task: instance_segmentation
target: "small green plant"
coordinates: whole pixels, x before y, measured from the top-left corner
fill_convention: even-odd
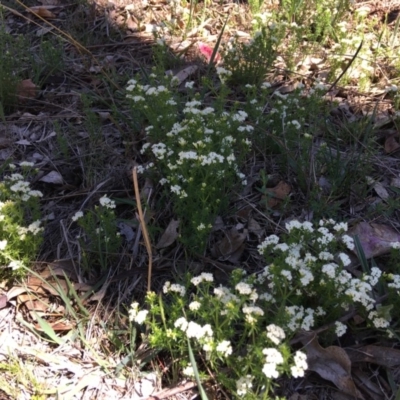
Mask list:
[[[22,173],[13,173],[10,175],[6,175],[0,185],[0,278],[7,278],[21,276],[25,274],[25,268],[36,258],[42,239],[43,226],[42,228],[39,199],[42,195],[41,191],[32,190],[29,181],[26,179],[31,175],[31,171],[34,164],[29,162],[21,162],[19,165]],[[10,164],[10,167],[16,169],[16,165]]]
[[[387,292],[395,294],[400,287],[400,275],[384,274],[374,265],[356,278],[346,270],[351,261],[346,251],[355,249],[354,239],[347,234],[347,224],[322,219],[317,226],[307,222],[292,221],[285,225],[288,233],[281,238],[275,235],[268,236],[258,247],[258,251],[265,259],[267,266],[257,274],[248,275],[242,270],[235,270],[226,286],[216,285],[212,273],[204,273],[193,278],[189,276],[179,283],[165,282],[162,294],[148,293],[145,308],[141,309],[136,302],[131,305],[130,319],[138,324],[147,324],[151,347],[168,351],[172,358],[173,376],[185,375],[194,377],[193,366],[189,362],[188,339],[195,355],[199,355],[196,361],[199,374],[203,381],[209,377],[209,373],[230,392],[233,398],[256,399],[270,399],[276,393],[278,377],[286,374],[295,378],[302,377],[307,369],[307,357],[303,351],[290,348],[290,340],[301,330],[308,331],[328,324],[332,327],[325,333],[325,338],[341,337],[352,325],[340,322],[339,318],[354,309],[365,318],[365,328],[377,330],[392,335],[389,304],[377,304],[375,298],[375,288],[384,285]]]
[[[250,41],[243,42],[236,36],[229,41],[223,54],[224,66],[230,73],[228,79],[231,82],[236,85],[245,84],[249,84],[260,85],[265,79],[267,74],[270,70],[277,57],[277,50],[285,34],[285,27],[274,23],[264,15],[260,16],[257,15],[255,19],[255,33]]]
[[[0,385],[2,392],[13,398],[20,398],[28,393],[29,393],[31,400],[45,400],[48,396],[42,394],[50,389],[51,385],[37,378],[37,361],[30,359],[26,359],[23,361],[14,355],[7,355],[6,362],[0,362]]]
[[[167,78],[153,74],[149,76],[150,80],[149,84],[140,84],[140,78],[130,80],[128,88],[128,96],[133,102],[132,109],[137,119],[148,125],[145,129],[147,137],[141,151],[148,154],[151,160],[148,164],[140,166],[138,172],[152,172],[169,193],[173,200],[173,208],[181,223],[180,239],[190,251],[200,252],[204,251],[207,238],[217,213],[225,210],[229,198],[226,193],[238,182],[245,183],[244,175],[239,171],[239,165],[246,155],[251,142],[247,138],[254,128],[245,122],[248,113],[235,107],[227,112],[224,108],[226,96],[229,89],[223,83],[214,104],[206,105],[202,103],[200,96],[194,89],[194,82],[186,82],[187,98],[181,98],[176,88],[177,83],[176,78]],[[224,75],[224,70],[219,69],[220,78]]]
[[[34,53],[31,57],[32,73],[32,77],[35,82],[39,82],[44,81],[51,75],[63,70],[64,66],[63,51],[63,42],[57,37],[55,37],[50,40],[44,40],[41,42],[37,52]]]
[[[26,43],[23,37],[21,36],[14,37],[6,31],[6,24],[4,19],[2,10],[0,5],[0,52],[1,56],[0,61],[0,106],[3,110],[8,111],[15,107],[17,95],[17,87],[19,83],[23,78],[23,72],[26,65],[27,55],[28,53]]]
[[[94,209],[85,213],[81,211],[76,212],[72,218],[72,222],[77,222],[83,231],[82,235],[78,236],[82,252],[82,259],[85,272],[93,272],[98,268],[100,273],[106,272],[113,263],[113,261],[116,257],[121,244],[121,239],[117,227],[115,214],[113,210],[116,206],[114,201],[103,195],[99,201],[101,206],[95,206]]]

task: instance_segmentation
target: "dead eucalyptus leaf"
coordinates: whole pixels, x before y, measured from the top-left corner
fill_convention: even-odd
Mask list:
[[[372,400],[381,400],[385,397],[382,391],[381,387],[371,380],[371,375],[358,368],[352,368],[352,373],[354,381],[357,382],[357,386]]]
[[[185,81],[188,77],[192,75],[198,70],[198,66],[194,65],[193,66],[189,66],[181,70],[177,73],[175,74],[175,78],[178,79],[179,83],[180,84]]]
[[[385,140],[384,147],[385,152],[389,154],[394,152],[400,148],[400,145],[395,138],[395,136],[390,136]]]
[[[9,301],[14,298],[28,291],[26,287],[16,286],[14,286],[7,292],[6,297],[7,295],[7,300]]]
[[[400,188],[400,178],[396,177],[395,177],[391,179],[390,185],[397,188]]]
[[[359,362],[364,362],[371,363],[383,366],[389,368],[394,367],[400,365],[400,350],[394,349],[394,348],[371,345],[367,345],[359,348],[348,348],[346,351],[352,363]]]
[[[55,171],[51,171],[40,179],[38,180],[46,183],[59,184],[63,184],[64,181],[61,174],[59,172]]]
[[[359,399],[364,399],[364,398],[357,388],[351,376],[351,362],[345,350],[336,346],[332,346],[325,348],[321,347],[316,336],[313,332],[302,332],[299,337],[305,348],[307,355],[307,359],[308,369],[317,373],[323,378],[333,383],[343,392]]]
[[[35,98],[37,94],[38,88],[32,81],[31,79],[25,79],[20,82],[17,86],[16,92],[18,98],[20,102],[23,102],[29,99],[31,99]]]
[[[225,224],[222,218],[223,217],[217,216],[215,220],[212,228],[212,232],[225,229]]]
[[[57,8],[56,6],[48,5],[46,6],[34,6],[27,9],[27,11],[31,12],[31,13],[39,16],[40,17],[50,19],[56,18],[56,15],[49,9]]]
[[[381,182],[375,182],[373,186],[373,188],[380,198],[384,200],[387,200],[390,196],[389,194]]]
[[[285,182],[284,181],[280,181],[274,188],[268,189],[267,190],[267,196],[264,197],[267,199],[267,205],[269,208],[273,208],[280,204],[290,193],[291,191],[291,186]]]
[[[222,258],[235,264],[239,259],[245,247],[244,242],[247,236],[247,232],[239,233],[235,227],[230,230],[225,232],[225,237],[219,242],[215,244],[213,248],[213,252],[215,256],[221,259]]]
[[[376,257],[390,252],[392,244],[400,241],[400,235],[395,230],[388,226],[381,224],[361,222],[349,230],[349,235],[354,236],[358,236],[365,254],[366,258]]]
[[[156,246],[157,249],[159,249],[167,247],[171,245],[176,240],[179,235],[178,229],[180,221],[178,220],[171,220],[168,226],[164,232]]]
[[[263,236],[264,232],[259,223],[253,218],[251,218],[248,223],[248,231],[256,235],[259,239]]]
[[[122,221],[117,223],[117,227],[118,227],[122,236],[124,236],[126,241],[129,242],[133,241],[135,237],[135,233],[132,227],[124,222],[123,223]]]

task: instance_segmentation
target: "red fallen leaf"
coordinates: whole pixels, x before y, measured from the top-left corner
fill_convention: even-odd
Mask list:
[[[35,98],[37,94],[38,87],[33,83],[31,79],[25,79],[20,82],[17,86],[17,95],[18,99],[22,102],[31,99]]]
[[[201,53],[206,59],[209,64],[211,61],[211,59],[214,49],[206,44],[201,42],[199,42],[198,45],[198,47]],[[213,63],[218,64],[222,61],[222,59],[221,55],[217,52],[216,51],[214,58]]]

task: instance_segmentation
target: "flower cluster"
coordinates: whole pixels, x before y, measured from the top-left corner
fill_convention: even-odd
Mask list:
[[[257,278],[259,283],[266,283],[270,290],[270,301],[274,302],[284,291],[292,293],[287,301],[294,305],[286,306],[287,318],[287,327],[292,333],[300,329],[309,330],[315,327],[318,319],[322,315],[329,316],[334,319],[354,305],[359,305],[364,311],[374,326],[385,327],[389,326],[389,321],[383,321],[381,316],[375,312],[375,300],[372,293],[382,274],[379,268],[373,266],[369,274],[364,273],[362,277],[355,277],[348,272],[346,268],[352,263],[346,251],[355,249],[353,238],[346,234],[348,228],[346,223],[337,223],[333,220],[321,220],[316,228],[309,222],[300,222],[295,220],[285,224],[288,235],[283,243],[275,234],[267,237],[258,247],[259,252],[269,260],[273,257],[273,263],[267,265]],[[346,331],[344,324],[336,324],[336,331],[339,337]],[[319,304],[317,308],[310,305]]]
[[[146,318],[150,327],[150,334],[149,338],[151,345],[160,348],[169,348],[178,358],[183,360],[181,367],[184,375],[191,376],[192,368],[185,363],[188,339],[195,350],[205,352],[205,359],[210,362],[210,366],[217,375],[221,372],[218,366],[226,365],[235,381],[235,388],[238,396],[242,396],[260,388],[266,380],[273,380],[285,373],[295,377],[303,376],[307,366],[304,353],[298,352],[291,356],[288,341],[291,336],[286,334],[283,327],[274,321],[276,316],[266,312],[265,302],[254,276],[247,276],[242,270],[235,270],[232,275],[232,279],[227,286],[215,286],[213,274],[204,272],[187,280],[188,285],[166,282],[163,289],[165,300],[161,300],[155,293],[148,293],[147,300],[149,313],[140,318],[141,315],[136,303],[132,304],[130,315],[132,319],[139,323]],[[166,317],[160,326],[159,313]],[[243,357],[243,348],[247,348],[245,357]]]
[[[4,181],[0,183],[0,265],[5,266],[14,273],[23,274],[23,267],[28,265],[36,257],[36,253],[41,242],[43,230],[39,205],[39,200],[43,195],[40,191],[31,189],[31,186],[27,178],[34,164],[30,162],[20,162],[21,173],[14,172],[10,175],[5,176]],[[4,269],[0,274],[0,278],[6,275],[8,270]],[[16,165],[9,165],[12,170],[18,169]]]
[[[227,192],[237,181],[247,185],[246,177],[239,169],[240,161],[245,157],[251,143],[251,136],[254,128],[246,122],[248,115],[245,111],[234,108],[228,112],[219,103],[203,105],[199,95],[193,93],[192,85],[186,86],[189,92],[185,99],[176,89],[176,83],[174,79],[154,75],[148,84],[143,84],[137,79],[129,80],[126,96],[134,102],[133,111],[138,114],[138,119],[145,121],[146,140],[140,152],[149,156],[149,163],[139,166],[137,171],[156,174],[161,185],[171,193],[176,214],[182,221],[180,238],[192,250],[202,251],[216,215],[226,204]],[[223,69],[219,70],[221,76],[227,75]]]
[[[207,363],[207,368],[226,382],[226,375],[228,370],[230,389],[240,398],[248,395],[260,396],[260,390],[269,390],[271,382],[285,374],[295,378],[303,377],[308,367],[306,354],[301,350],[292,351],[289,345],[292,338],[301,330],[310,330],[325,324],[331,324],[330,334],[339,337],[345,334],[348,326],[339,320],[350,307],[356,307],[359,314],[364,316],[367,323],[372,328],[385,330],[390,334],[390,318],[387,307],[376,305],[373,296],[374,287],[384,279],[389,281],[388,287],[398,296],[397,292],[400,288],[400,275],[384,274],[374,265],[369,272],[357,277],[346,271],[350,264],[348,252],[354,248],[354,240],[348,233],[347,223],[337,223],[333,220],[322,220],[317,224],[293,220],[286,224],[287,235],[280,237],[271,234],[259,246],[259,252],[270,263],[261,272],[249,275],[243,270],[234,270],[225,286],[216,284],[213,274],[206,272],[185,279],[186,284],[165,282],[162,297],[148,292],[146,314],[141,315],[136,303],[132,304],[131,318],[139,323],[145,320],[149,323],[149,339],[152,346],[171,351],[174,358],[183,360],[180,366],[185,375],[191,376],[193,370],[187,363],[187,340],[196,352],[204,352],[203,362]],[[395,251],[400,251],[395,244]]]
[[[83,232],[76,237],[80,240],[81,247],[84,251],[83,264],[85,268],[93,268],[94,265],[100,265],[101,270],[105,271],[108,267],[108,264],[118,251],[121,243],[121,239],[116,222],[116,218],[114,210],[116,207],[115,201],[104,195],[99,200],[100,206],[95,206],[93,210],[89,210],[85,212],[78,210],[71,218],[72,222],[76,222]]]

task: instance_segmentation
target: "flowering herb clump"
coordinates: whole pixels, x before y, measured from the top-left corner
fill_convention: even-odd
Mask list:
[[[303,377],[308,366],[306,354],[301,348],[293,349],[289,343],[301,330],[309,331],[326,324],[330,325],[330,338],[342,336],[348,328],[345,319],[338,320],[352,310],[357,310],[358,315],[363,315],[368,326],[392,335],[390,317],[376,301],[374,295],[375,287],[383,282],[383,278],[389,281],[387,289],[394,292],[398,291],[400,279],[398,275],[383,274],[377,266],[357,277],[347,271],[351,262],[347,252],[354,249],[354,239],[347,234],[347,224],[321,220],[318,226],[305,222],[292,221],[286,225],[287,234],[280,238],[275,235],[268,236],[258,247],[259,252],[265,259],[267,266],[260,272],[249,275],[238,269],[233,272],[230,281],[225,286],[215,283],[213,275],[205,272],[182,283],[165,282],[162,294],[149,293],[146,300],[148,311],[140,311],[137,303],[132,303],[131,320],[139,324],[147,324],[149,328],[149,342],[155,348],[169,350],[179,372],[192,376],[193,369],[189,362],[187,340],[191,343],[195,354],[203,354],[198,363],[201,376],[206,377],[209,370],[236,398],[256,399],[267,398],[275,393],[276,379],[285,374],[293,378]]]
[[[156,173],[160,184],[164,185],[173,201],[174,210],[181,222],[181,239],[189,250],[200,252],[204,250],[207,237],[218,212],[227,206],[227,193],[236,182],[246,184],[245,176],[239,170],[240,161],[246,156],[250,146],[253,127],[246,122],[247,113],[235,107],[230,110],[223,109],[221,98],[228,87],[222,84],[221,95],[215,104],[203,104],[199,94],[194,91],[194,82],[186,82],[187,97],[178,96],[176,88],[177,82],[175,78],[159,78],[154,73],[150,77],[150,84],[143,84],[137,79],[131,79],[127,88],[128,96],[133,102],[133,109],[139,119],[149,124],[146,128],[146,141],[140,152],[149,156],[150,162],[139,167],[138,171]]]
[[[104,195],[99,200],[100,205],[94,207],[94,209],[86,212],[78,211],[71,218],[73,222],[76,222],[81,229],[81,234],[76,237],[79,241],[83,256],[83,266],[86,271],[90,271],[93,266],[99,267],[101,272],[105,272],[112,265],[117,254],[120,249],[121,241],[121,237],[116,222],[116,216],[114,210],[116,207],[115,201]]]
[[[0,266],[6,267],[0,275],[1,278],[10,277],[10,271],[13,276],[23,275],[27,266],[35,259],[41,243],[43,230],[39,200],[43,195],[40,191],[32,189],[28,179],[32,168],[35,164],[28,162],[23,162],[19,165],[21,173],[14,172],[10,175],[5,176],[4,181],[0,182]],[[18,167],[10,163],[10,168],[14,170]]]

